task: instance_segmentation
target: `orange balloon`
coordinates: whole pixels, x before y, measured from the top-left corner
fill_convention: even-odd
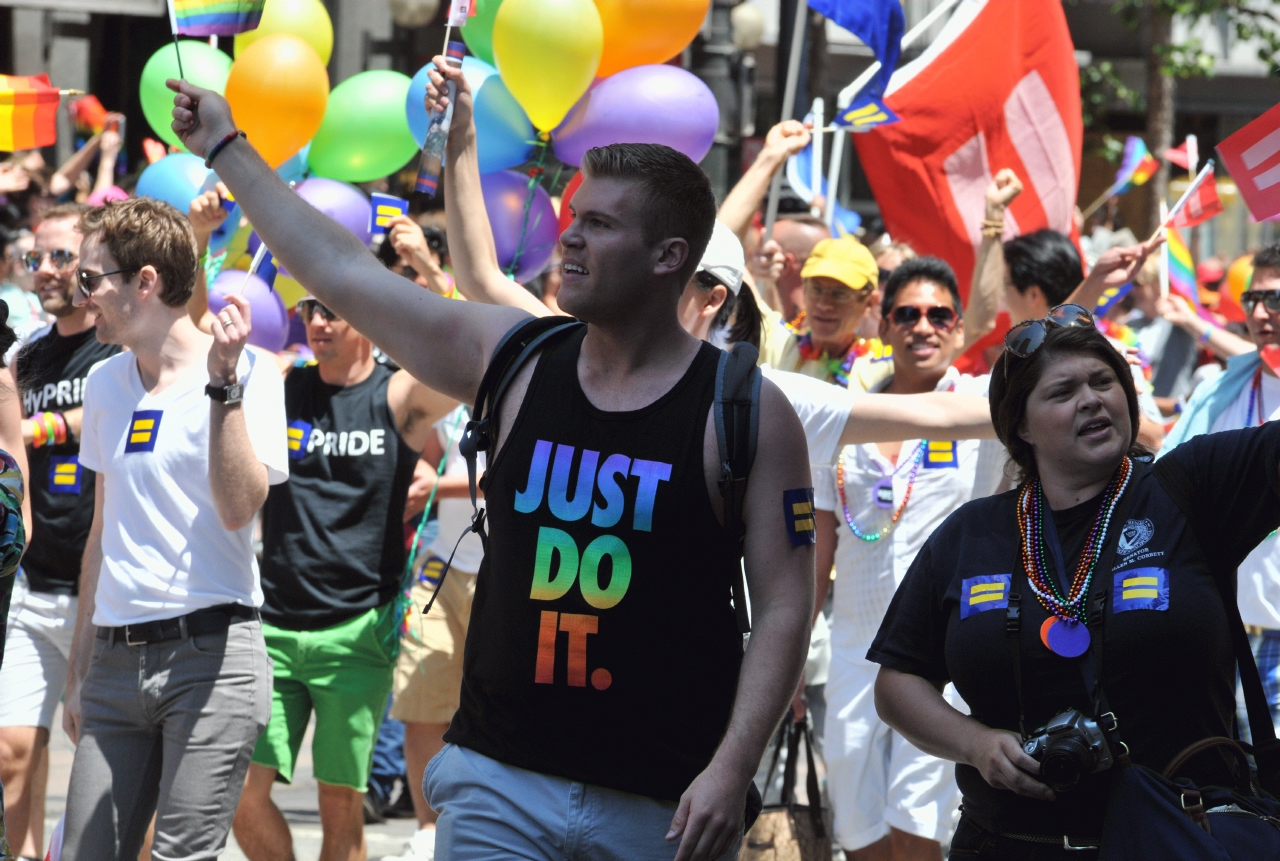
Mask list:
[[[298,152],[314,135],[323,121],[329,93],[329,80],[326,68],[315,50],[299,37],[283,33],[263,37],[249,45],[236,57],[227,80],[225,95],[231,107],[238,126],[271,167],[276,168]]]
[[[1228,268],[1224,285],[1234,300],[1239,304],[1242,293],[1249,289],[1253,272],[1253,254],[1247,254],[1236,259]]]
[[[606,77],[624,69],[640,65],[664,63],[681,52],[699,31],[706,17],[711,0],[595,0],[602,22],[604,36],[603,51],[596,76]]]

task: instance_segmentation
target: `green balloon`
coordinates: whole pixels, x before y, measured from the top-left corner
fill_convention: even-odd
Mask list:
[[[166,79],[180,77],[175,44],[169,43],[154,53],[142,70],[139,93],[142,110],[153,131],[165,142],[186,151],[180,140],[171,128],[174,93],[165,84]],[[233,60],[230,56],[202,41],[182,40],[181,45],[182,76],[190,83],[223,94]]]
[[[494,23],[503,0],[475,0],[475,13],[460,30],[464,40],[473,55],[487,63],[495,66],[492,38]]]
[[[307,161],[313,175],[353,183],[375,180],[400,170],[417,153],[418,147],[409,127],[405,107],[410,81],[409,77],[398,72],[372,69],[355,75],[341,83],[331,91],[323,120],[312,141]]]

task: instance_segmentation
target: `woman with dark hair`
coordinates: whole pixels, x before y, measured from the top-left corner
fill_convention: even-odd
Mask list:
[[[1238,623],[1234,586],[1235,567],[1280,521],[1280,424],[1200,436],[1169,453],[1156,464],[1135,444],[1139,405],[1127,365],[1081,306],[1064,305],[1012,329],[990,379],[991,416],[1020,483],[1016,490],[967,503],[950,516],[927,541],[901,584],[867,657],[881,665],[875,691],[878,711],[885,721],[927,753],[955,761],[964,812],[951,848],[951,858],[1009,859],[1096,858],[1112,779],[1126,759],[1159,771],[1188,746],[1210,736],[1231,736],[1236,672],[1230,626]],[[1195,757],[1181,773],[1200,785],[1233,783],[1229,762],[1213,751]],[[946,681],[953,681],[973,715],[957,712],[939,694]]]

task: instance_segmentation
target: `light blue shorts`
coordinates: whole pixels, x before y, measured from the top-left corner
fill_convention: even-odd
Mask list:
[[[424,777],[424,796],[438,814],[435,856],[439,861],[494,861],[517,858],[532,861],[670,861],[678,851],[679,840],[665,840],[677,804],[598,787],[508,766],[469,749],[448,743],[429,764]],[[722,861],[736,860],[741,844],[740,835]]]

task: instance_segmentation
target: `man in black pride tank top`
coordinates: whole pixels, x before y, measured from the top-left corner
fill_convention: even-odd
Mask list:
[[[680,328],[676,305],[711,234],[716,209],[709,183],[692,160],[656,145],[619,145],[590,151],[574,202],[575,220],[562,237],[562,307],[589,323],[583,334],[566,339],[526,366],[501,405],[498,445],[484,482],[491,527],[489,556],[481,568],[466,651],[461,708],[426,778],[428,800],[440,813],[436,846],[440,858],[673,858],[682,861],[736,857],[747,790],[765,746],[797,685],[808,642],[813,585],[810,475],[802,427],[783,395],[767,379],[762,388],[759,445],[745,504],[747,578],[753,602],[753,635],[744,654],[729,600],[736,552],[722,525],[711,405],[717,352]],[[175,81],[174,127],[192,152],[206,156],[217,146],[215,168],[273,252],[312,293],[432,388],[470,404],[499,339],[529,315],[516,309],[443,300],[387,272],[355,239],[293,194],[241,136],[222,96]],[[459,90],[449,148],[474,155],[470,96]]]
[[[262,604],[263,637],[273,664],[273,715],[256,744],[233,825],[236,840],[250,861],[267,861],[292,855],[290,827],[270,796],[274,781],[290,782],[313,709],[316,716],[313,758],[323,836],[322,858],[355,858],[364,844],[362,807],[374,745],[391,689],[401,608],[396,601],[405,564],[403,513],[415,466],[435,424],[458,403],[424,386],[405,373],[375,362],[370,341],[310,296],[297,305],[316,361],[291,369],[284,383],[290,479],[271,488],[263,509]]]

